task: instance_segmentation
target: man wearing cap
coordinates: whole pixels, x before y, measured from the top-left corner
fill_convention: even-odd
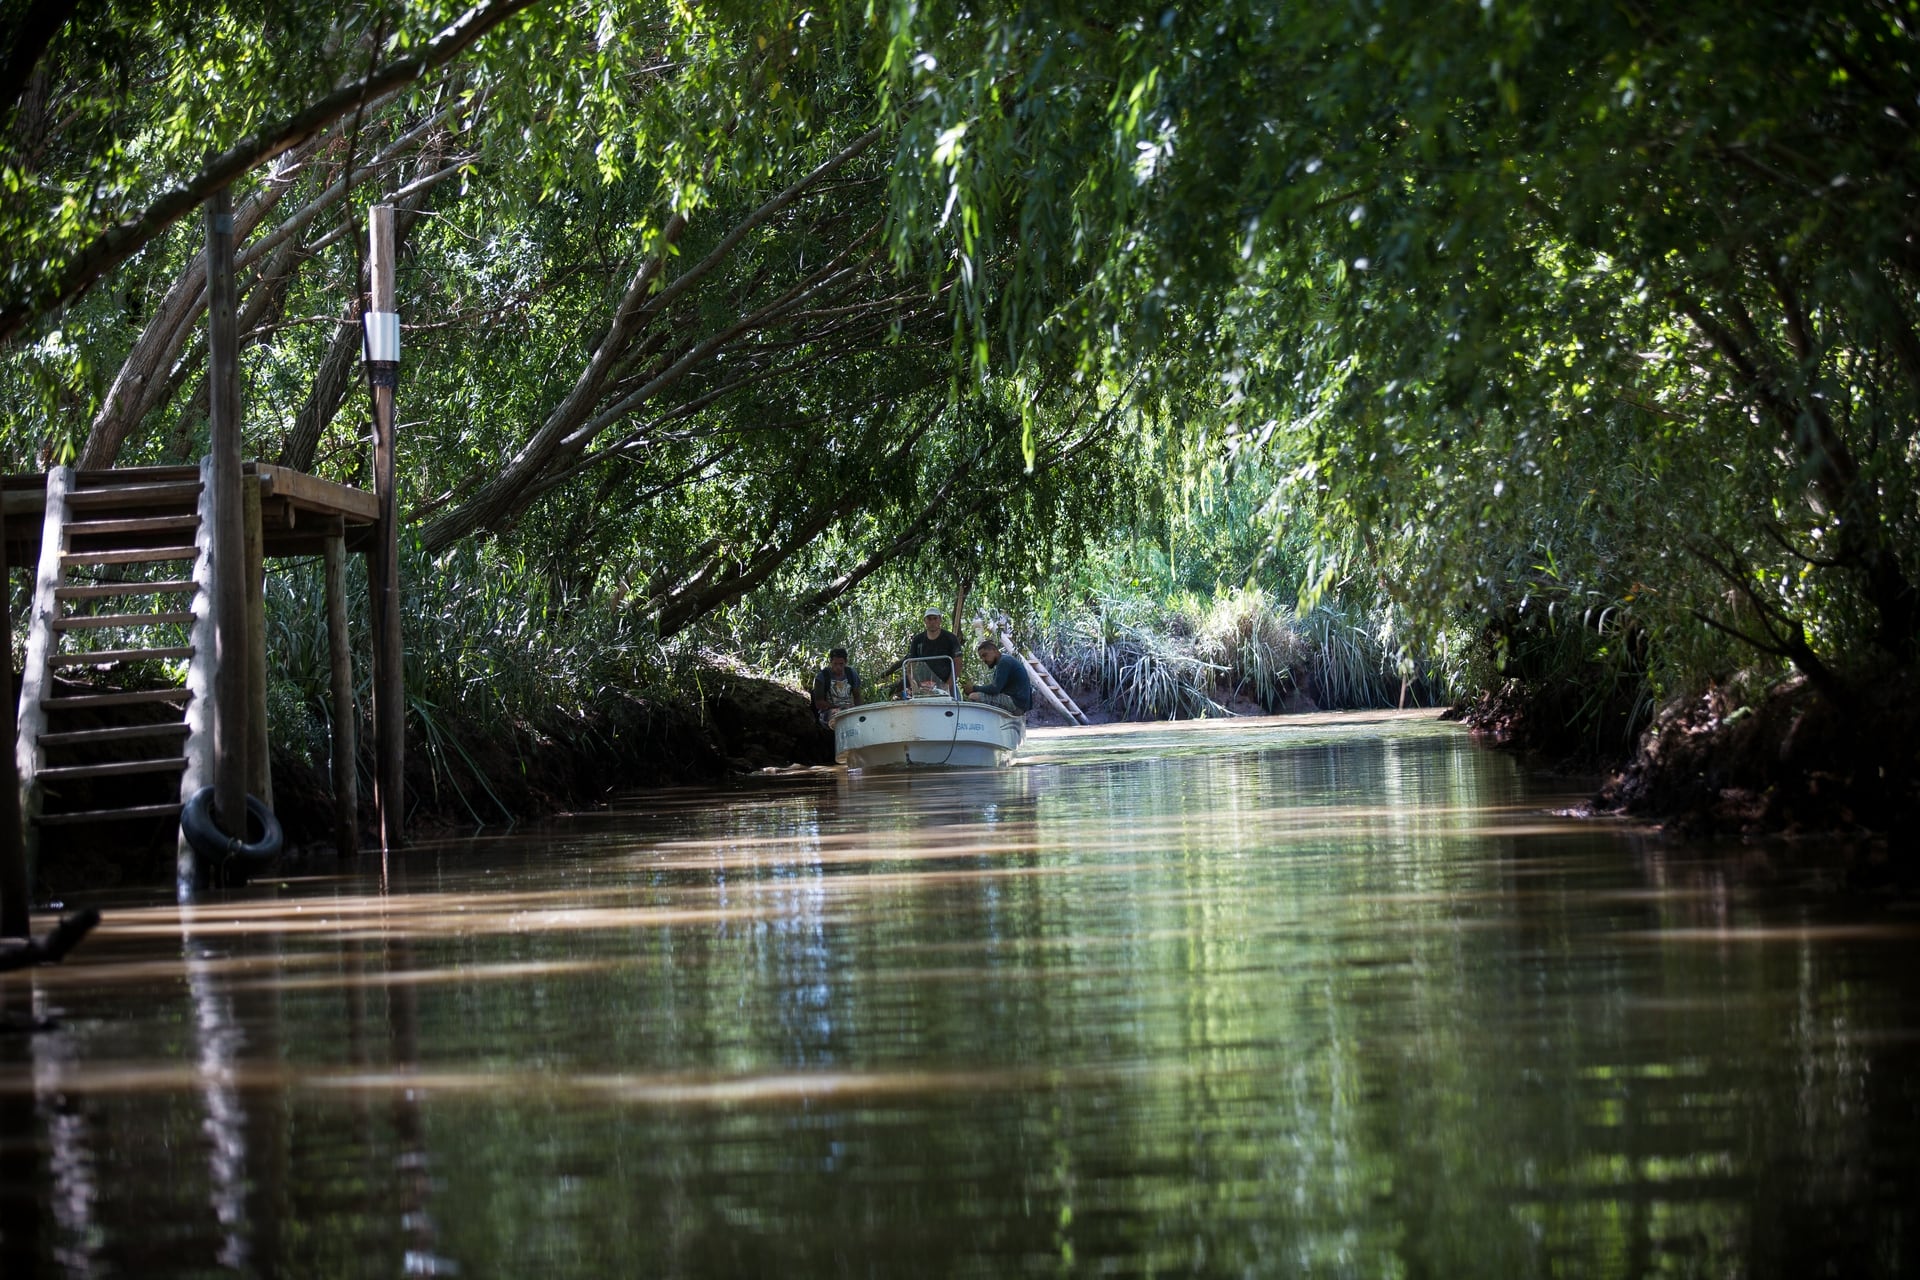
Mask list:
[[[990,704],[1022,716],[1032,708],[1032,688],[1031,679],[1023,661],[1015,654],[1003,654],[997,641],[990,637],[980,642],[977,649],[980,660],[992,671],[987,685],[968,685],[967,700]]]
[[[924,614],[925,630],[915,633],[910,642],[908,658],[910,663],[907,673],[911,693],[943,691],[951,691],[958,675],[962,650],[958,637],[943,628],[943,612],[937,607],[929,607]],[[911,660],[946,657],[951,662],[926,662],[913,664]]]

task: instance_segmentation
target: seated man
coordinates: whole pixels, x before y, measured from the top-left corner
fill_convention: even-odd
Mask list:
[[[910,640],[906,670],[909,696],[951,691],[958,672],[962,649],[957,636],[944,629],[942,610],[931,606],[924,613],[924,631],[916,632]],[[914,662],[910,660],[942,657],[951,661]]]
[[[990,669],[991,677],[985,686],[972,685],[968,686],[968,700],[987,703],[1022,716],[1032,708],[1032,687],[1030,675],[1021,659],[1015,654],[1003,654],[996,639],[986,638],[979,643],[977,651],[982,663]]]
[[[829,651],[829,664],[817,672],[812,685],[812,698],[814,710],[822,723],[831,724],[835,717],[861,700],[863,682],[858,670],[849,666],[846,648],[836,646]]]

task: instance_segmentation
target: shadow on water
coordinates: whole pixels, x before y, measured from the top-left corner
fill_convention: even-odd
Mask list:
[[[263,885],[190,908],[128,897],[73,963],[4,980],[7,1007],[59,1018],[62,1031],[0,1043],[0,1262],[6,1274],[508,1275],[1129,1272],[1379,1275],[1901,1274],[1915,1268],[1920,1175],[1919,919],[1900,905],[1837,896],[1801,874],[1737,875],[1738,863],[1615,825],[1555,816],[1569,804],[1428,717],[1380,715],[1037,734],[1014,769],[929,776],[827,776],[725,791],[652,794],[531,833],[423,845],[395,864]]]

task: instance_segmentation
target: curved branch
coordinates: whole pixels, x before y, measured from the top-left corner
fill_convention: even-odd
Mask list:
[[[0,304],[0,346],[9,342],[34,318],[67,305],[85,293],[100,277],[121,264],[220,188],[229,185],[250,170],[310,138],[352,110],[389,91],[414,80],[464,52],[484,34],[540,0],[482,0],[410,55],[319,99],[286,118],[253,133],[209,160],[196,175],[167,191],[140,213],[108,227],[63,266],[52,283],[35,295]]]

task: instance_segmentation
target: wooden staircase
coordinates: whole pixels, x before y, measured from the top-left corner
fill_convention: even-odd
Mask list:
[[[1020,648],[1011,638],[1009,620],[1003,614],[990,618],[984,615],[975,620],[980,632],[996,635],[1004,650],[1017,654],[1026,665],[1037,692],[1071,723],[1084,726],[1090,724],[1087,717],[1048,669],[1031,651]]]
[[[42,829],[177,821],[191,764],[204,756],[207,736],[193,705],[205,679],[195,678],[211,650],[203,591],[208,543],[204,528],[208,490],[201,466],[82,472],[61,466],[47,473],[45,515],[22,682],[17,750],[27,839],[37,847]],[[96,683],[77,686],[65,673],[91,672]]]

